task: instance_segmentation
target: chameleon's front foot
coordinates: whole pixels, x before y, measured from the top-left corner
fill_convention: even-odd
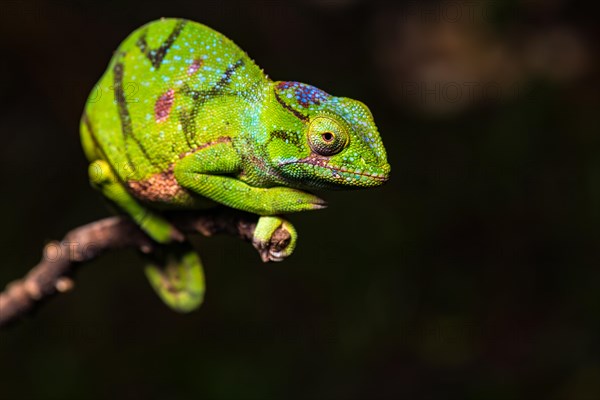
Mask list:
[[[258,221],[252,242],[253,246],[257,249],[263,262],[273,261],[277,262],[281,261],[293,253],[297,240],[297,234],[295,229],[292,224],[288,221],[276,216],[261,216]],[[284,233],[287,232],[289,236]]]

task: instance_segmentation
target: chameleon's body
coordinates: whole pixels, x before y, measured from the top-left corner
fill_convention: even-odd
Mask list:
[[[295,82],[272,82],[246,54],[227,38],[204,25],[180,19],[163,19],[148,24],[135,31],[121,44],[87,103],[81,124],[82,145],[90,164],[90,181],[121,210],[130,215],[155,241],[164,245],[164,254],[156,256],[147,272],[153,285],[167,304],[180,311],[189,311],[201,303],[204,290],[200,261],[191,248],[182,243],[183,237],[159,214],[162,208],[198,209],[220,204],[261,215],[255,234],[255,242],[267,242],[274,231],[283,224],[292,233],[292,240],[285,252],[273,255],[272,260],[279,260],[293,251],[296,235],[291,225],[276,214],[322,208],[325,202],[302,189],[378,186],[386,180],[390,169],[383,146],[369,111],[362,103],[346,98],[335,97],[311,86]]]

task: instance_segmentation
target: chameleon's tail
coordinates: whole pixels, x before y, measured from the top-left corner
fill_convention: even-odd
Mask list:
[[[142,255],[146,261],[146,267],[145,272],[152,286],[159,296],[169,307],[178,312],[185,313],[193,311],[202,304],[205,290],[204,274],[200,258],[196,252],[188,242],[157,245],[151,254]]]

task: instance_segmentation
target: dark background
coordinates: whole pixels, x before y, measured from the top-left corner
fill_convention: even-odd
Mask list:
[[[336,95],[358,98],[371,107],[387,149],[393,175],[388,184],[375,190],[327,193],[328,210],[291,216],[301,236],[296,253],[282,264],[262,264],[252,246],[229,237],[199,238],[195,242],[203,258],[208,282],[207,300],[199,311],[182,317],[166,308],[148,286],[134,251],[114,252],[79,269],[74,292],[53,299],[34,314],[0,334],[0,399],[163,399],[337,398],[454,399],[600,399],[600,122],[597,15],[582,2],[558,1],[444,2],[389,3],[356,0],[268,1],[112,1],[89,3],[74,1],[0,2],[1,249],[0,284],[22,277],[40,259],[42,246],[76,226],[110,215],[99,195],[89,187],[77,128],[84,101],[122,39],[139,25],[162,16],[178,16],[202,22],[229,36],[274,79],[305,81]]]

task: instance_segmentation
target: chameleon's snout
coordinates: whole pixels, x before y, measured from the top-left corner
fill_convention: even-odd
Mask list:
[[[338,169],[333,175],[333,177],[338,184],[342,186],[347,186],[360,188],[361,187],[373,187],[382,185],[389,180],[391,168],[388,162],[380,166],[375,167],[371,166],[367,166],[362,168],[351,168],[343,166]]]
[[[381,183],[384,183],[388,181],[390,176],[391,168],[390,164],[388,162],[381,167],[382,172],[379,174],[384,176],[381,179]]]

